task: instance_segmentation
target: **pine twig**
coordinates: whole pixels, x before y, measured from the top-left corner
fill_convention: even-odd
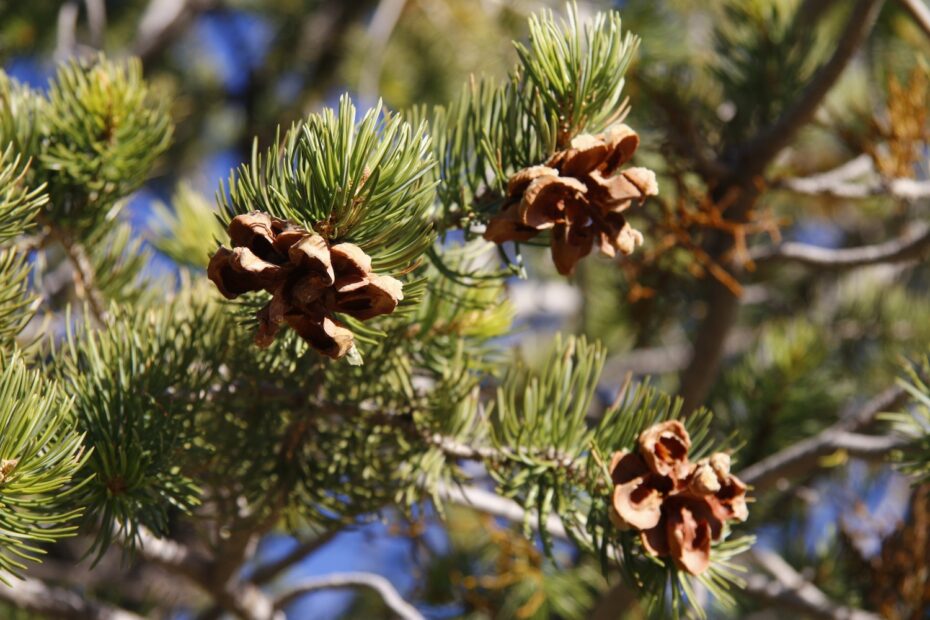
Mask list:
[[[746,592],[758,598],[785,609],[792,609],[805,614],[809,617],[826,620],[879,620],[879,616],[873,613],[837,604],[818,588],[808,581],[780,556],[773,552],[760,549],[754,549],[748,553],[756,563],[775,579],[771,580],[757,573],[746,577]]]
[[[523,521],[526,510],[516,502],[476,486],[458,486],[452,487],[443,485],[438,488],[438,496],[443,499],[452,503],[466,506],[483,513],[489,514],[515,522]],[[546,519],[546,530],[553,536],[564,539],[569,539],[563,523],[556,515],[552,514]],[[532,518],[532,523],[537,525],[538,519]]]
[[[758,494],[772,487],[780,480],[815,470],[821,458],[842,448],[852,454],[864,456],[885,455],[892,449],[901,445],[901,441],[898,437],[865,435],[858,432],[873,422],[879,414],[899,406],[907,398],[904,388],[896,386],[885,391],[868,401],[860,408],[813,436],[789,446],[742,470],[738,475],[745,483],[754,487],[754,492]]]
[[[900,4],[909,12],[912,17],[927,36],[930,36],[930,10],[922,0],[899,0]]]
[[[136,33],[133,54],[141,59],[145,63],[153,59],[181,34],[197,15],[218,5],[220,0],[150,0],[142,16]]]
[[[284,591],[275,602],[275,608],[281,610],[301,596],[305,594],[321,590],[365,587],[373,590],[380,595],[384,602],[396,615],[404,620],[424,620],[424,618],[414,606],[407,602],[387,579],[377,574],[361,572],[349,572],[347,573],[336,573],[301,581]]]
[[[12,604],[20,611],[30,612],[64,620],[142,620],[142,617],[134,613],[108,605],[93,602],[75,592],[46,585],[40,581],[32,579],[20,579],[4,573],[1,577],[12,583],[12,587],[0,584],[0,599]]]
[[[74,275],[75,293],[81,299],[87,302],[94,316],[100,324],[105,324],[109,318],[106,309],[106,304],[96,284],[93,266],[82,245],[74,240],[66,233],[55,226],[50,224],[49,230],[52,237],[61,244],[73,268]]]
[[[883,179],[878,177],[871,157],[863,154],[834,169],[806,177],[784,179],[775,183],[774,187],[789,190],[796,193],[809,195],[851,199],[883,196],[904,201],[912,201],[930,196],[930,182],[905,178]],[[869,180],[853,183],[853,179],[865,176],[873,177]]]
[[[849,19],[831,57],[818,71],[796,101],[771,125],[762,130],[738,149],[741,168],[751,176],[758,174],[793,138],[799,129],[811,120],[823,100],[835,84],[861,45],[866,39],[876,21],[884,0],[859,0],[853,8]]]
[[[253,584],[262,585],[274,580],[277,576],[330,542],[339,534],[340,530],[332,530],[313,539],[299,543],[294,549],[276,561],[265,564],[256,569],[250,580]]]
[[[138,551],[142,557],[174,573],[185,576],[211,596],[218,606],[243,619],[261,619],[274,617],[272,601],[253,584],[217,579],[216,562],[200,556],[178,542],[158,538],[146,530],[141,530]]]
[[[921,223],[915,225],[898,238],[874,245],[836,249],[820,247],[802,243],[788,242],[773,247],[757,248],[751,252],[752,260],[758,263],[779,262],[793,262],[823,269],[846,269],[882,263],[895,263],[922,258],[930,249],[930,225]]]

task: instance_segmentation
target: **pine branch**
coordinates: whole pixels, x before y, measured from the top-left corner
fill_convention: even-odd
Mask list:
[[[893,409],[906,399],[906,391],[901,387],[895,386],[874,397],[850,414],[813,436],[789,446],[742,470],[738,475],[747,484],[753,486],[755,494],[761,493],[776,485],[779,480],[815,471],[821,458],[838,450],[847,450],[850,454],[864,456],[887,455],[888,451],[901,445],[903,440],[897,437],[864,435],[859,432],[873,422],[880,413]]]
[[[441,486],[438,490],[439,497],[453,503],[468,507],[483,513],[493,515],[517,523],[523,522],[526,517],[526,509],[518,503],[477,486]],[[561,519],[555,515],[549,515],[546,520],[546,528],[549,534],[558,538],[567,540],[569,538]],[[535,524],[539,521],[534,514],[528,518]]]
[[[175,574],[184,576],[211,596],[218,606],[245,620],[273,618],[272,601],[254,585],[236,580],[229,581],[218,577],[216,561],[201,556],[178,542],[156,537],[146,530],[141,529],[136,539],[135,548],[141,556]]]
[[[877,620],[881,617],[869,612],[837,604],[813,584],[808,581],[792,567],[780,556],[770,551],[755,548],[750,553],[753,560],[774,577],[773,581],[759,574],[749,575],[746,579],[746,593],[781,609],[790,609],[804,614],[808,617],[826,620]]]
[[[140,528],[136,541],[135,551],[143,558],[164,568],[170,572],[184,576],[199,584],[206,581],[210,571],[210,560],[177,541],[158,537],[146,528]]]
[[[866,39],[876,21],[884,0],[859,0],[854,7],[832,56],[818,71],[796,101],[784,111],[779,119],[750,139],[737,150],[738,155],[734,160],[740,163],[741,174],[750,177],[760,173],[765,167],[793,138],[799,129],[810,121],[825,97],[835,84],[861,45]]]
[[[220,4],[219,0],[150,0],[142,16],[136,33],[133,54],[137,56],[145,63],[150,62],[178,37],[198,15]]]
[[[263,585],[274,580],[278,576],[291,567],[314,553],[334,539],[341,531],[333,529],[315,538],[300,543],[292,550],[278,560],[258,567],[250,578],[251,582],[257,585]]]
[[[86,252],[81,244],[73,240],[70,235],[53,224],[48,227],[50,236],[56,240],[62,247],[71,264],[74,278],[74,291],[78,298],[86,302],[98,323],[106,324],[109,318],[106,309],[106,303],[96,283],[95,270]]]
[[[930,182],[904,178],[884,179],[877,176],[872,158],[865,153],[832,170],[806,177],[784,179],[773,184],[777,188],[781,188],[805,195],[840,198],[865,198],[881,196],[904,201],[911,201],[930,196]],[[868,175],[874,178],[854,183],[853,179]]]
[[[11,581],[15,584],[11,587],[0,584],[0,599],[12,604],[20,611],[35,613],[63,620],[142,620],[142,616],[105,604],[94,602],[75,592],[49,586],[37,580],[31,579],[17,580],[10,575],[0,573],[0,583],[4,580]]]
[[[302,581],[284,591],[275,602],[275,608],[281,610],[304,594],[326,589],[338,589],[363,587],[372,589],[380,596],[391,611],[404,620],[425,620],[415,607],[406,601],[402,597],[388,580],[377,574],[358,572],[350,573],[337,573]]]
[[[928,36],[930,36],[930,11],[923,0],[899,0],[900,4],[908,11],[917,24],[924,32]]]
[[[785,262],[799,263],[811,267],[830,270],[846,269],[883,263],[895,263],[919,259],[925,256],[930,249],[930,225],[919,223],[914,225],[900,237],[879,244],[849,248],[834,249],[793,242],[786,242],[777,246],[754,249],[751,253],[752,260],[758,263]]]

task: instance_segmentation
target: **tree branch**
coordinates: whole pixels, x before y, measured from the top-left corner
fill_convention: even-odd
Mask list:
[[[71,238],[69,234],[61,230],[53,224],[48,224],[49,235],[61,245],[73,269],[74,288],[77,297],[87,302],[95,318],[101,323],[106,323],[108,318],[105,302],[96,284],[95,271],[83,247]]]
[[[826,248],[795,242],[787,242],[777,246],[754,249],[751,253],[752,260],[758,263],[776,262],[794,262],[824,269],[846,269],[873,264],[902,262],[923,257],[930,249],[930,225],[918,223],[900,237],[875,245],[836,249]]]
[[[904,402],[907,396],[903,388],[896,386],[883,392],[866,403],[859,409],[843,417],[837,422],[813,436],[793,444],[742,470],[737,476],[752,487],[758,493],[775,486],[780,480],[803,474],[817,469],[820,458],[842,449],[854,455],[867,457],[877,455],[886,455],[888,451],[901,445],[903,441],[897,437],[864,435],[857,433],[870,424],[881,413],[894,408]]]
[[[275,608],[280,610],[304,594],[327,589],[356,588],[363,587],[370,588],[380,595],[386,605],[399,617],[405,620],[425,620],[415,607],[406,601],[402,597],[388,580],[377,574],[358,572],[348,573],[337,573],[301,581],[294,586],[284,591],[275,602]]]
[[[900,4],[907,10],[926,35],[930,36],[930,9],[926,6],[922,0],[899,0]]]
[[[256,586],[248,583],[232,582],[217,578],[218,572],[216,562],[199,555],[183,545],[174,541],[158,538],[146,530],[141,530],[140,541],[137,548],[142,557],[172,572],[185,576],[211,596],[217,605],[241,618],[249,620],[270,618],[274,617],[272,601]]]
[[[754,597],[784,609],[791,609],[803,613],[812,618],[827,620],[879,620],[879,616],[873,613],[837,604],[813,584],[806,580],[780,556],[770,551],[755,549],[748,553],[758,565],[771,574],[774,580],[769,579],[760,574],[749,575],[746,579],[746,592]]]
[[[883,5],[883,0],[859,0],[854,7],[840,39],[832,56],[817,72],[795,103],[787,108],[776,122],[758,133],[740,148],[736,159],[749,176],[755,176],[792,140],[798,130],[812,119],[816,111],[827,94],[832,88],[872,29]]]
[[[913,201],[930,196],[930,182],[903,178],[884,179],[878,176],[870,157],[864,154],[831,171],[806,177],[784,179],[775,183],[775,187],[806,195],[853,199],[883,196],[905,201]],[[851,182],[855,178],[862,177],[867,175],[873,178],[858,182]]]
[[[514,522],[522,522],[527,512],[519,503],[476,486],[440,486],[438,490],[438,496],[447,501],[469,507],[480,512],[493,515]],[[556,515],[552,514],[546,520],[546,530],[552,535],[564,539],[569,539],[563,523]],[[532,523],[537,525],[538,519],[532,518]]]
[[[108,605],[91,601],[75,592],[50,586],[33,579],[20,579],[8,573],[0,573],[0,577],[12,583],[12,587],[0,584],[0,598],[14,605],[18,610],[40,614],[63,620],[142,620],[142,617],[131,612]]]
[[[144,64],[149,62],[182,33],[187,26],[198,14],[208,10],[218,4],[218,0],[151,0],[145,10],[139,24],[135,38],[135,44],[133,48],[133,54],[139,57]]]
[[[332,530],[313,539],[299,543],[295,548],[278,560],[258,567],[250,578],[251,582],[257,585],[263,585],[273,580],[283,572],[327,544],[338,534],[340,530]]]

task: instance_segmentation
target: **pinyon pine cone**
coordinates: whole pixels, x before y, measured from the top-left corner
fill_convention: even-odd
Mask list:
[[[332,358],[341,358],[352,348],[354,339],[351,331],[332,317],[336,312],[364,320],[391,313],[403,298],[402,283],[393,277],[374,274],[371,270],[371,258],[357,246],[350,243],[331,245],[322,236],[262,212],[236,216],[229,224],[228,231],[233,248],[220,247],[209,262],[208,276],[226,298],[233,299],[246,292],[264,290],[272,293],[272,298],[258,313],[259,327],[255,340],[260,347],[270,346],[281,324],[286,323],[316,350]]]
[[[695,463],[689,463],[690,438],[682,423],[668,420],[642,432],[638,441],[638,452],[619,451],[613,455],[610,470],[614,487],[612,501],[611,519],[619,528],[639,530],[642,543],[649,553],[661,557],[670,556],[680,569],[695,576],[709,568],[711,543],[721,538],[724,522],[733,520],[744,521],[748,515],[745,484],[730,473],[730,457],[724,453],[716,453]]]
[[[622,214],[634,204],[658,193],[655,174],[646,168],[632,167],[614,175],[618,168],[630,160],[639,144],[639,137],[628,125],[620,124],[599,135],[581,134],[572,139],[570,148],[555,153],[544,165],[533,166],[519,171],[510,178],[507,191],[507,200],[502,211],[490,220],[484,235],[487,240],[500,244],[509,241],[527,241],[545,230],[551,230],[551,249],[554,264],[561,275],[570,275],[579,260],[590,253],[595,243],[604,255],[614,257],[619,252],[627,256],[644,241],[641,233],[630,226]]]

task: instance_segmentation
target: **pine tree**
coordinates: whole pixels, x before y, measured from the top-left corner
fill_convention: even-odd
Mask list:
[[[186,112],[168,93],[209,87],[184,83],[166,50],[200,13],[226,15],[233,30],[245,14],[217,3],[184,2],[166,19],[157,0],[142,15],[133,59],[92,49],[124,42],[140,13],[103,2],[65,3],[58,14],[57,67],[45,90],[0,73],[0,607],[14,617],[282,617],[309,592],[346,587],[369,593],[354,599],[348,617],[567,618],[733,616],[768,608],[822,618],[920,617],[927,598],[915,584],[861,583],[862,565],[900,570],[902,553],[925,558],[919,531],[930,460],[930,375],[927,282],[928,64],[912,52],[928,48],[926,10],[917,2],[720,1],[706,8],[669,2],[628,2],[621,11],[570,4],[556,12],[541,7],[520,21],[503,8],[490,45],[514,31],[513,66],[451,87],[453,71],[421,48],[459,43],[425,34],[434,14],[420,3],[308,2],[305,28],[295,28],[287,1],[255,8],[278,20],[280,38],[264,69],[251,67],[244,101],[249,161],[231,170],[211,201],[183,182],[155,213],[160,227],[144,238],[128,216],[136,191],[199,156],[192,126],[211,122],[212,94]],[[287,572],[341,535],[380,521],[403,534],[421,555],[416,587],[404,595],[384,576],[359,571],[293,581]],[[534,335],[513,347],[519,287],[535,281],[577,294],[583,306],[564,334]],[[359,72],[360,95],[304,111],[271,104],[290,50],[320,81],[300,93],[318,98],[338,72]],[[907,524],[883,529],[869,520],[877,490],[915,483]],[[49,10],[38,5],[0,9],[3,55]],[[804,227],[816,219],[837,238],[830,248],[804,242]],[[294,539],[293,551],[270,559],[261,545],[283,534]],[[370,46],[354,50],[351,35],[371,9]],[[299,44],[316,20],[330,25],[315,50]],[[394,108],[364,100],[372,83],[381,83]],[[478,20],[468,3],[448,1],[454,20]],[[417,62],[426,76],[406,90],[396,85]],[[819,518],[837,526],[805,548]],[[446,539],[437,550],[424,532],[438,524]],[[171,259],[169,274],[152,269],[157,257]]]

